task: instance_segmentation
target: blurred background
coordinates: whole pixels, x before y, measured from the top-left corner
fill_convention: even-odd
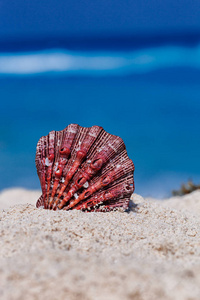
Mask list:
[[[128,154],[135,164],[135,192],[145,196],[168,197],[173,189],[178,189],[181,183],[191,179],[196,183],[200,183],[200,161],[199,157],[200,143],[200,20],[200,0],[151,0],[147,1],[137,0],[75,0],[17,0],[0,0],[0,139],[0,189],[19,186],[34,189],[40,188],[34,161],[36,145],[40,137],[52,130],[61,130],[71,123],[77,123],[82,126],[101,125],[108,132],[122,137],[125,142]]]

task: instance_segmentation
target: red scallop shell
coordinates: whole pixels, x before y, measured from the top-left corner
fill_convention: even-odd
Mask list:
[[[134,166],[132,160],[128,157],[124,142],[120,137],[109,134],[101,126],[93,126],[89,128],[82,127],[76,124],[71,124],[61,131],[52,131],[46,136],[41,137],[37,144],[36,157],[36,166],[41,185],[42,193],[36,204],[36,208],[42,206],[46,209],[61,209],[66,210],[73,209],[77,209],[89,211],[108,211],[120,208],[124,210],[128,208],[130,197],[134,190],[134,178],[133,180]]]

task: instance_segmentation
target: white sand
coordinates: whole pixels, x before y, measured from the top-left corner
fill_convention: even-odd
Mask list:
[[[200,300],[200,191],[196,191],[188,196],[161,201],[151,199],[145,200],[140,196],[134,194],[133,199],[137,206],[131,213],[114,212],[110,213],[85,213],[78,211],[52,211],[34,208],[34,204],[41,192],[18,189],[5,191],[0,194],[0,299],[28,299],[105,300],[123,299],[146,300],[162,299],[179,300]],[[7,208],[14,203],[18,204]]]

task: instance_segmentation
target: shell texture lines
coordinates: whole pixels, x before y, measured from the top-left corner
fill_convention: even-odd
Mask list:
[[[43,207],[46,209],[62,209],[64,210],[77,209],[85,211],[107,211],[119,209],[125,210],[128,208],[130,197],[134,190],[134,182],[133,178],[134,168],[134,164],[127,154],[124,142],[120,137],[109,134],[101,126],[93,126],[89,128],[82,127],[76,124],[71,124],[61,131],[52,131],[46,136],[41,137],[37,144],[36,157],[36,166],[41,185],[42,193],[36,204],[37,207]]]

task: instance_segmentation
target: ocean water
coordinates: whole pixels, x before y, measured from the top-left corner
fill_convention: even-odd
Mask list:
[[[90,50],[46,49],[22,51],[0,52],[0,97],[1,101],[0,118],[0,189],[19,186],[29,188],[40,188],[34,162],[36,145],[39,138],[52,130],[61,130],[71,123],[77,123],[82,126],[100,125],[107,131],[113,134],[121,136],[125,142],[128,154],[135,164],[135,192],[144,196],[163,197],[170,196],[172,190],[179,188],[181,183],[191,179],[196,183],[200,183],[200,161],[199,157],[200,141],[199,135],[200,129],[200,44],[190,45],[170,45],[162,45],[146,46],[142,48],[128,48],[120,51],[100,49]]]

